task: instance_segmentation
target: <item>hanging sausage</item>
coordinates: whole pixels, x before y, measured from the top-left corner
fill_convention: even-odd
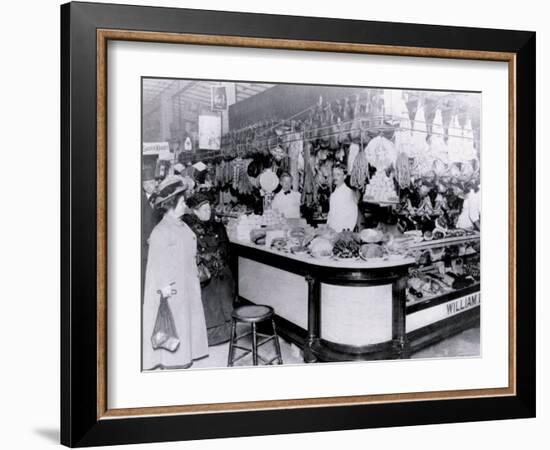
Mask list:
[[[354,161],[353,166],[350,177],[350,185],[358,189],[364,189],[369,173],[369,165],[367,159],[365,149],[359,151]]]
[[[301,200],[302,204],[306,205],[307,207],[311,207],[316,204],[317,198],[316,191],[316,187],[314,177],[314,172],[312,164],[311,151],[311,144],[307,143],[304,148],[304,182]]]

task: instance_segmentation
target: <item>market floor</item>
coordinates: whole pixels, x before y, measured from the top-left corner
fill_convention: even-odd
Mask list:
[[[427,347],[413,354],[410,358],[438,358],[478,356],[480,353],[480,327],[473,327],[433,345]],[[229,347],[229,343],[225,343],[217,346],[210,347],[208,357],[195,362],[192,367],[196,369],[203,368],[215,368],[226,367]],[[280,337],[281,351],[284,364],[304,364],[301,351],[297,346],[286,341]],[[269,343],[261,347],[262,356],[268,360],[275,356],[275,351],[271,343]],[[235,363],[235,366],[252,366],[252,356],[250,354]],[[251,345],[243,339],[239,344],[245,346]],[[236,354],[237,358],[241,353],[238,349]]]

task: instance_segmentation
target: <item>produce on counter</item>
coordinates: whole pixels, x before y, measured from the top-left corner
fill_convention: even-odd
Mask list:
[[[315,237],[309,245],[310,252],[313,257],[320,258],[327,258],[333,255],[333,246],[329,239],[319,237]]]
[[[254,244],[261,245],[265,245],[266,243],[266,238],[267,232],[264,230],[260,230],[256,229],[250,231],[250,239]]]
[[[382,246],[378,244],[363,244],[360,248],[360,256],[364,259],[375,258],[379,258],[384,257],[385,253]]]
[[[383,232],[379,230],[372,228],[368,228],[363,230],[360,232],[360,238],[362,242],[369,243],[376,243],[381,242],[385,240],[385,236]]]
[[[336,257],[348,259],[351,258],[355,258],[359,256],[360,244],[360,240],[356,234],[352,232],[348,231],[343,231],[339,233],[333,247],[333,253]]]
[[[276,238],[272,240],[271,244],[271,248],[275,250],[280,251],[287,252],[288,250],[288,240],[285,238]]]
[[[308,252],[308,248],[305,246],[297,245],[299,246],[294,246],[290,249],[292,253],[300,255],[303,254],[307,254]]]
[[[242,215],[235,219],[230,219],[230,220],[227,226],[227,233],[231,238],[247,242],[250,242],[250,232],[261,227],[261,216],[251,214],[249,215]]]
[[[327,225],[323,224],[324,225],[319,225],[314,231],[315,238],[316,237],[320,237],[324,238],[328,240],[332,243],[334,243],[337,238],[338,234],[338,233]]]
[[[261,217],[261,225],[269,227],[282,227],[285,222],[285,220],[281,213],[278,210],[268,209],[264,211]]]

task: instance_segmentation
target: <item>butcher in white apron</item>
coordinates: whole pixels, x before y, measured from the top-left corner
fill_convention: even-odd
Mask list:
[[[280,183],[282,188],[275,196],[272,202],[272,209],[277,210],[287,219],[296,219],[300,218],[300,213],[301,193],[292,190],[293,179],[291,175],[287,173],[283,173],[280,178]]]
[[[456,226],[457,228],[470,229],[479,229],[480,217],[480,192],[478,189],[477,193],[474,188],[470,186],[469,191],[466,195],[463,205],[462,211],[457,221]]]
[[[345,183],[346,172],[344,167],[337,166],[333,168],[333,181],[336,187],[330,197],[329,206],[329,211],[327,221],[327,225],[336,231],[340,232],[347,229],[353,231],[356,226],[358,214],[357,198],[353,190],[348,187]]]

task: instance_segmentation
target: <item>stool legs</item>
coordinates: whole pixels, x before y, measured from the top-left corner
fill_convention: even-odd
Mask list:
[[[234,346],[234,342],[236,335],[236,321],[232,320],[230,339],[230,344],[228,356],[228,367],[234,366],[233,365],[233,361],[235,349]]]
[[[238,360],[244,357],[251,352],[252,354],[252,361],[254,366],[258,366],[258,360],[261,359],[266,364],[270,364],[276,359],[281,366],[283,363],[280,344],[276,329],[275,321],[271,319],[272,330],[273,332],[271,337],[261,342],[260,346],[271,340],[274,341],[276,356],[268,361],[258,356],[258,339],[257,324],[253,322],[250,325],[250,332],[237,336],[237,320],[233,319],[231,326],[231,331],[228,356],[228,367],[234,366],[235,360],[235,352],[237,348],[245,351],[245,353],[236,358]],[[251,335],[251,348],[249,349],[238,345],[237,340],[245,337]],[[264,336],[262,333],[260,336]]]
[[[253,365],[256,366],[258,365],[257,346],[257,338],[256,323],[252,323],[252,347]]]
[[[283,364],[280,346],[279,339],[279,338],[276,331],[275,321],[273,319],[271,320],[272,326],[275,346],[278,358],[278,364]]]

